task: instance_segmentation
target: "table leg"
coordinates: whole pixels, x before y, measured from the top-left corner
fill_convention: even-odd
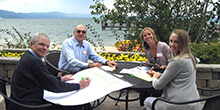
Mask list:
[[[127,89],[126,98],[126,105],[125,103],[126,107],[126,110],[128,110],[128,103],[129,93],[129,89]]]
[[[123,93],[123,90],[120,90],[119,97],[118,95],[117,102],[114,104],[117,105],[118,103],[120,98]]]

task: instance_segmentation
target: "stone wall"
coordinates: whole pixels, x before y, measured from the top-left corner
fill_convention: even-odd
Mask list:
[[[13,74],[14,69],[16,66],[20,58],[14,57],[0,57],[0,77],[7,78],[7,79],[11,79]]]
[[[198,87],[209,88],[220,88],[220,64],[197,64],[196,67],[197,67],[196,71],[197,69],[196,82]],[[207,95],[211,95],[215,94],[220,93],[220,91],[214,91],[210,92],[204,91],[203,92],[199,91],[202,95],[207,96]]]

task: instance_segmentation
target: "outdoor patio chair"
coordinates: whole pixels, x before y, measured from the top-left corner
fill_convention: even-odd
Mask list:
[[[152,105],[152,110],[156,109],[155,108],[155,105],[158,100],[168,103],[172,104],[181,105],[193,103],[205,101],[204,105],[202,109],[203,110],[219,110],[220,100],[220,92],[219,94],[210,96],[207,97],[194,100],[188,101],[183,102],[169,101],[160,97],[157,97],[156,100],[155,99]],[[215,89],[211,89],[203,88],[198,87],[199,90],[204,91],[220,91],[220,88]]]
[[[49,104],[35,105],[28,105],[21,103],[18,102],[10,98],[7,94],[8,92],[6,91],[6,87],[7,85],[10,86],[11,82],[6,80],[2,78],[0,78],[0,94],[4,97],[5,101],[5,106],[6,110],[10,110],[10,105],[12,105],[12,104],[17,106],[17,108],[21,108],[26,109],[24,108],[32,110],[33,109],[41,109],[43,108],[52,106],[52,104],[48,103]]]
[[[55,76],[57,76],[59,72],[61,72],[63,76],[64,75],[67,74],[71,74],[71,72],[59,69],[58,66],[58,65],[60,54],[61,51],[59,50],[53,50],[55,51],[51,51],[44,57],[45,63],[46,61],[46,66],[49,72]]]

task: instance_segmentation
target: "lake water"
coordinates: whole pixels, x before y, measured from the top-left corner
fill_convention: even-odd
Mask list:
[[[67,34],[73,35],[73,30],[74,30],[76,25],[81,24],[85,24],[83,25],[90,24],[96,29],[96,30],[100,35],[101,40],[102,39],[105,46],[114,46],[114,44],[116,41],[116,37],[114,37],[111,30],[102,30],[101,28],[101,24],[97,24],[91,19],[0,19],[0,29],[8,29],[12,31],[15,35],[15,33],[12,29],[12,27],[14,27],[22,34],[26,33],[31,32],[31,35],[38,32],[47,34],[50,38],[52,43],[53,42],[55,41],[58,45],[61,45],[64,40],[67,39]],[[93,41],[97,43],[98,41],[95,39],[90,30],[88,30],[87,35],[88,38],[94,39]],[[12,38],[8,35],[0,32],[0,36],[3,37],[8,37],[9,39]],[[4,40],[2,37],[0,40],[1,45],[3,42],[4,44]],[[121,33],[123,32],[119,31],[117,32],[121,32]]]

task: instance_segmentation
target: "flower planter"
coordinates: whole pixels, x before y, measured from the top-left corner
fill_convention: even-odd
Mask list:
[[[17,53],[21,53],[27,51],[29,49],[2,49],[6,52]]]
[[[144,56],[146,54],[143,52],[126,52],[122,51],[120,52],[108,52],[108,54],[113,54],[120,55],[121,54],[125,55],[130,54],[130,55],[139,54],[140,56]],[[100,51],[97,53],[103,53],[104,54],[108,51]]]

